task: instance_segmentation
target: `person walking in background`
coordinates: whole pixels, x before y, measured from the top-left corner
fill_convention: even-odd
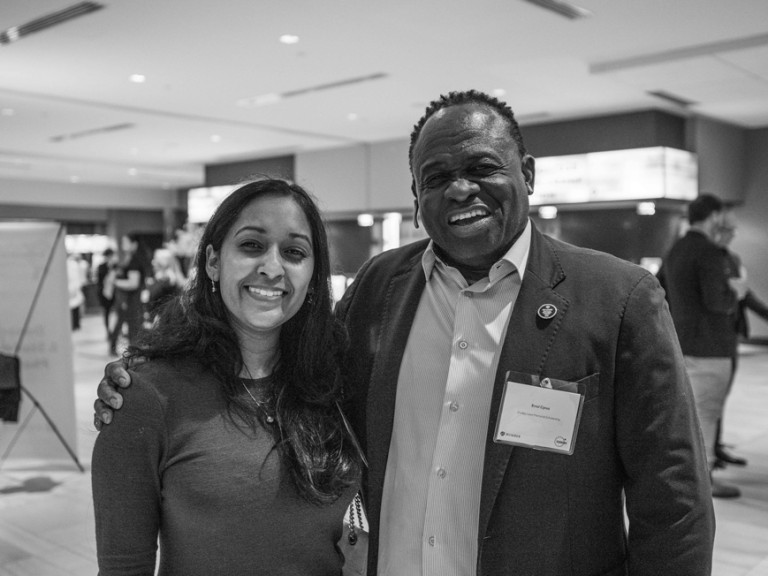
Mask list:
[[[122,261],[118,268],[117,274],[114,281],[115,289],[115,298],[116,320],[110,338],[110,353],[116,356],[118,339],[123,335],[123,325],[127,325],[127,339],[129,344],[134,343],[143,324],[143,306],[141,302],[141,292],[143,288],[148,268],[145,255],[141,248],[138,234],[126,234],[121,239]]]
[[[748,274],[738,255],[729,248],[735,236],[737,228],[737,221],[732,207],[727,207],[724,211],[722,219],[715,236],[716,243],[722,248],[726,261],[726,273],[734,290],[745,295],[738,302],[735,318],[736,323],[735,327],[737,338],[747,339],[749,335],[749,329],[747,313],[751,310],[763,319],[768,321],[768,306],[755,295],[748,285]],[[723,468],[728,465],[747,466],[747,459],[731,453],[722,441],[723,420],[722,415],[717,425],[715,449],[716,467]],[[732,388],[738,366],[738,347],[735,345],[732,358],[732,368],[727,391],[728,396]],[[742,289],[742,284],[746,284],[746,290]]]
[[[152,275],[147,278],[142,296],[142,301],[144,305],[145,325],[152,324],[160,306],[169,299],[179,295],[186,281],[178,260],[174,254],[167,248],[155,249],[151,263],[153,271]]]
[[[715,468],[717,457],[715,453],[717,426],[721,418],[732,372],[732,363],[737,344],[736,323],[739,302],[746,292],[746,285],[730,276],[730,264],[721,247],[715,241],[722,224],[725,209],[721,200],[714,196],[702,194],[688,205],[689,231],[676,241],[667,254],[663,264],[665,284],[671,313],[683,352],[706,448],[708,466],[711,474]],[[734,498],[740,496],[740,489],[712,477],[712,496],[722,498]]]
[[[103,260],[97,267],[97,274],[96,278],[97,290],[97,294],[102,310],[104,323],[107,333],[107,338],[109,341],[111,337],[110,324],[110,317],[115,297],[115,280],[117,272],[117,264],[118,260],[115,251],[111,248],[107,248],[103,253]]]
[[[247,576],[270,575],[339,576],[344,559],[336,546],[342,535],[344,514],[359,487],[361,456],[339,406],[343,399],[339,369],[345,330],[332,316],[330,288],[330,260],[325,230],[314,202],[302,188],[280,180],[262,180],[242,186],[223,201],[208,223],[197,254],[196,271],[188,291],[160,311],[157,324],[129,348],[128,355],[147,359],[132,370],[134,385],[126,394],[126,406],[95,442],[92,467],[99,575],[148,576],[155,574],[158,536],[160,541],[159,572],[160,576]]]
[[[82,270],[79,262],[79,258],[77,254],[69,254],[66,259],[67,269],[68,294],[71,322],[71,329],[75,331],[80,329],[81,310],[85,301],[83,290]]]
[[[711,572],[714,520],[709,473],[684,361],[660,285],[649,271],[609,255],[569,245],[541,234],[529,217],[529,195],[534,193],[535,160],[526,150],[513,110],[496,98],[474,90],[448,94],[431,103],[412,132],[409,156],[416,213],[431,238],[384,252],[365,263],[336,308],[348,329],[350,346],[342,366],[349,397],[348,414],[369,459],[362,483],[370,526],[368,576],[517,575],[558,576],[570,574],[707,576]],[[130,377],[118,361],[108,365],[95,406],[97,423],[113,418],[109,406],[122,406],[114,386],[130,386]],[[555,426],[568,421],[568,432],[537,439],[534,430],[542,423]],[[516,418],[517,411],[551,413],[550,418]],[[504,432],[506,425],[519,426],[515,435]],[[524,403],[533,394],[545,403]],[[565,407],[579,404],[579,416]]]

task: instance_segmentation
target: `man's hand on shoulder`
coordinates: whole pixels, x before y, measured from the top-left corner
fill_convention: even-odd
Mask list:
[[[113,415],[113,410],[117,410],[122,406],[123,398],[119,392],[119,388],[127,388],[131,383],[130,375],[127,371],[128,365],[128,359],[121,359],[108,363],[105,367],[104,376],[98,385],[97,391],[98,397],[94,404],[94,425],[97,430],[101,430],[102,426],[111,422]],[[132,365],[141,362],[141,360],[131,360]]]

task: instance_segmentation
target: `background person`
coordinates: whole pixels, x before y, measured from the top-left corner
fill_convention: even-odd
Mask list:
[[[342,326],[333,320],[329,287],[329,256],[324,228],[314,203],[302,188],[277,180],[266,180],[245,185],[224,200],[209,222],[197,254],[196,274],[181,303],[163,308],[156,325],[129,353],[149,359],[132,370],[133,386],[126,393],[126,406],[96,441],[93,457],[93,490],[100,575],[154,575],[156,543],[160,537],[159,575],[274,575],[339,576],[342,559],[335,546],[342,533],[343,516],[358,487],[359,455],[343,421],[338,362],[344,338]]]
[[[722,249],[726,259],[727,270],[726,274],[733,289],[744,296],[738,301],[735,319],[737,338],[749,338],[749,329],[747,313],[750,309],[763,319],[768,321],[768,305],[761,301],[748,286],[748,276],[739,256],[730,249],[730,245],[735,236],[737,228],[737,221],[733,210],[729,207],[725,207],[720,224],[715,232],[715,241]],[[747,463],[746,459],[729,451],[722,441],[723,416],[721,415],[716,428],[715,453],[715,467],[722,468],[730,464],[744,467]],[[738,364],[738,346],[735,344],[732,357],[732,367],[726,395],[726,402],[732,388]],[[745,288],[740,287],[743,283]]]
[[[104,323],[107,333],[107,338],[110,339],[110,318],[115,296],[115,281],[117,270],[118,257],[112,248],[107,248],[103,253],[103,260],[97,267],[96,283],[99,302],[102,308]]]
[[[708,466],[711,472],[716,464],[715,446],[717,425],[721,418],[732,372],[732,361],[737,347],[736,324],[738,304],[746,289],[745,283],[734,280],[729,272],[729,262],[722,250],[714,241],[722,223],[724,210],[723,202],[715,196],[702,194],[688,205],[688,218],[690,227],[686,234],[675,242],[664,260],[664,279],[671,312],[685,359],[686,368],[689,376],[706,449]],[[722,498],[732,498],[740,496],[739,488],[712,478],[712,496]]]
[[[143,306],[141,300],[141,295],[148,269],[145,256],[137,233],[125,234],[121,239],[122,261],[118,268],[117,274],[114,281],[115,289],[115,298],[116,320],[110,336],[110,353],[116,356],[118,339],[123,335],[123,325],[127,325],[127,337],[129,345],[135,342],[143,324]]]
[[[343,368],[352,395],[349,414],[369,460],[363,485],[371,531],[368,574],[440,576],[450,574],[559,576],[573,574],[702,576],[710,573],[714,522],[705,455],[680,348],[657,280],[647,271],[608,255],[572,246],[541,235],[528,219],[528,195],[534,191],[535,161],[526,150],[513,112],[503,103],[480,92],[451,93],[432,103],[413,131],[409,153],[417,214],[431,238],[380,254],[364,265],[336,309],[348,328],[351,344]],[[546,380],[585,396],[573,455],[498,443],[493,440],[508,372],[529,384]],[[98,388],[101,396],[119,406],[121,401],[105,378]],[[117,362],[107,368],[114,382],[125,377]],[[101,399],[94,405],[99,418],[111,419]],[[630,524],[625,532],[624,503]]]
[[[78,254],[69,254],[66,258],[68,290],[68,300],[70,311],[71,325],[71,329],[75,331],[80,329],[81,311],[85,301],[81,267],[79,262],[80,258]]]
[[[145,281],[145,288],[141,296],[144,307],[146,320],[148,325],[152,324],[160,306],[168,300],[179,295],[183,288],[186,280],[176,256],[167,248],[161,248],[154,251],[152,262],[153,274]]]

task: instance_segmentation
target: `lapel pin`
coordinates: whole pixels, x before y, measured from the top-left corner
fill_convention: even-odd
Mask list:
[[[557,307],[552,304],[543,304],[538,308],[537,315],[544,320],[548,320],[554,317],[557,313]]]

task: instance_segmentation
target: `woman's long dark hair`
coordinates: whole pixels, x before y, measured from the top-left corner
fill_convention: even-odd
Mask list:
[[[254,427],[256,418],[263,423],[262,417],[243,397],[239,378],[243,365],[238,338],[228,320],[228,313],[219,291],[213,293],[206,269],[206,246],[211,245],[218,253],[227,234],[245,207],[258,197],[274,196],[291,198],[301,208],[310,224],[314,257],[314,267],[307,298],[297,313],[281,327],[279,359],[273,373],[274,388],[270,394],[276,421],[276,446],[300,494],[310,502],[321,503],[333,501],[360,476],[360,457],[343,421],[338,406],[342,397],[339,370],[345,339],[343,327],[333,316],[330,282],[330,258],[325,227],[316,205],[311,196],[299,186],[282,180],[265,179],[246,184],[236,190],[222,202],[208,222],[199,244],[193,273],[183,294],[161,308],[156,326],[145,334],[139,344],[130,348],[127,355],[171,359],[193,358],[210,370],[221,383],[230,411],[244,417]]]

